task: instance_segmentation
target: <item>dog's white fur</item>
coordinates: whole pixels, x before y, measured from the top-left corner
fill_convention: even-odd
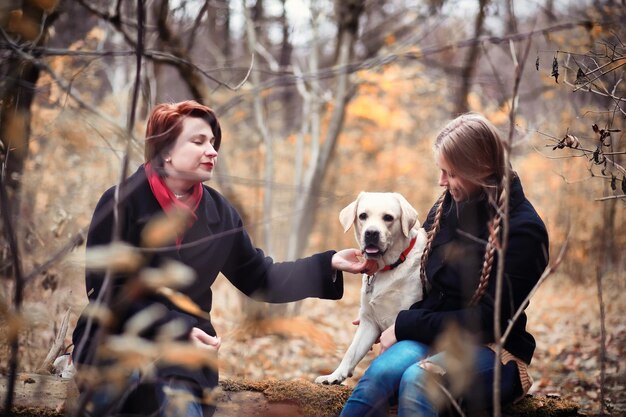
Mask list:
[[[420,260],[426,241],[426,233],[420,226],[416,211],[400,193],[371,193],[361,192],[357,198],[340,212],[339,218],[345,233],[354,225],[356,239],[367,258],[377,260],[379,271],[371,277],[363,275],[359,316],[360,323],[352,342],[338,367],[332,374],[317,377],[315,383],[339,384],[352,375],[355,368],[380,336],[382,332],[394,324],[399,311],[406,309],[422,298],[422,288],[420,280]],[[383,266],[394,264],[415,236],[416,242],[404,261],[395,268],[387,271],[382,271]],[[377,231],[379,239],[374,239]]]

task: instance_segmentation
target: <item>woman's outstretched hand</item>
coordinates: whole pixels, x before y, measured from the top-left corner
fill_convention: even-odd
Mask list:
[[[365,273],[370,275],[376,272],[378,268],[377,262],[373,260],[368,260],[363,257],[362,251],[355,249],[344,249],[334,254],[331,262],[334,269],[352,273]]]

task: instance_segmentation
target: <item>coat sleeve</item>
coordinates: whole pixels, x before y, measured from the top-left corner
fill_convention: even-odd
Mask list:
[[[505,262],[501,309],[501,327],[503,331],[512,317],[538,281],[548,262],[548,245],[547,234],[543,224],[531,223],[511,228]],[[444,329],[448,322],[454,321],[472,332],[479,332],[483,343],[493,342],[495,283],[497,263],[494,263],[487,291],[477,306],[446,311],[421,307],[427,303],[417,303],[412,309],[401,311],[396,319],[395,332],[398,340],[411,339],[430,345]],[[514,325],[524,328],[525,323],[520,321]]]
[[[282,303],[296,301],[310,297],[314,297],[326,299],[340,299],[343,294],[343,279],[342,272],[333,270],[331,264],[331,259],[335,251],[329,251],[320,253],[291,262],[276,263],[269,257],[265,256],[262,250],[255,247],[239,219],[236,227],[242,230],[237,233],[233,247],[222,270],[227,279],[237,288],[245,294],[259,300],[274,303]]]

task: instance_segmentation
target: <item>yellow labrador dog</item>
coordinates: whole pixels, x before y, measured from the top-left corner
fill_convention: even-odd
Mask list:
[[[355,368],[380,336],[382,332],[393,324],[399,311],[406,309],[422,298],[422,286],[420,280],[420,259],[426,240],[426,233],[420,226],[416,211],[400,193],[375,193],[361,192],[357,198],[340,212],[339,219],[346,233],[354,225],[356,239],[366,258],[377,262],[379,271],[371,275],[363,274],[359,317],[360,323],[352,342],[338,367],[332,374],[317,377],[315,382],[325,384],[339,384],[352,375]]]

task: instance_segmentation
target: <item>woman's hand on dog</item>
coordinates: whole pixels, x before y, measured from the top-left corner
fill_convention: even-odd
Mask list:
[[[378,267],[376,261],[368,260],[364,258],[361,250],[352,248],[350,249],[345,249],[337,252],[333,255],[331,263],[334,269],[352,273],[362,273],[371,274],[375,273]]]
[[[381,349],[380,354],[381,354],[390,347],[397,342],[395,331],[395,324],[388,328],[384,331],[382,333],[379,340],[380,340]]]

